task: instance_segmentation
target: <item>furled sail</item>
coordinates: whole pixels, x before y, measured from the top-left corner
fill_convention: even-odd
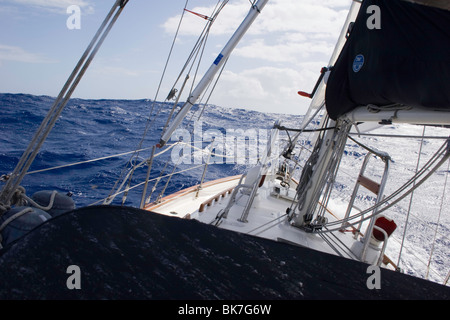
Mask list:
[[[433,110],[450,110],[450,15],[448,1],[434,0],[364,0],[360,11],[347,41],[329,76],[325,97],[328,114],[333,120],[357,107],[372,104],[379,106],[398,104]]]
[[[355,20],[360,8],[360,3],[357,1],[353,1],[348,13],[346,20],[342,29],[336,45],[335,46],[334,50],[329,62],[328,67],[330,67],[334,65],[346,41],[346,38],[349,27]],[[313,96],[308,110],[306,113],[301,125],[302,130],[306,128],[310,122],[320,110],[324,104],[325,100],[326,76],[324,76],[318,84],[317,90]]]
[[[447,0],[403,0],[406,1],[434,7],[443,9],[450,10],[450,2]]]

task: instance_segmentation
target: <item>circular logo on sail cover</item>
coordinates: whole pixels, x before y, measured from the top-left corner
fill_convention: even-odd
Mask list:
[[[364,56],[361,54],[360,54],[356,56],[353,63],[353,70],[355,73],[359,72],[362,68],[364,64]]]

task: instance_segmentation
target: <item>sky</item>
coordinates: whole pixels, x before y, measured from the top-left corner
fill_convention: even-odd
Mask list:
[[[352,0],[270,0],[249,31],[233,53],[209,102],[220,106],[274,113],[304,114],[311,100],[297,95],[298,90],[310,92],[314,86],[323,66],[327,65],[351,4]],[[178,75],[205,24],[205,20],[186,12],[159,95],[155,95],[186,0],[130,0],[72,97],[91,99],[151,99],[164,100]],[[1,93],[23,93],[41,95],[57,96],[74,67],[115,1],[108,0],[0,0],[0,89]],[[206,71],[250,10],[250,0],[230,0],[217,19],[211,30],[199,74]],[[188,10],[210,15],[218,0],[189,0],[187,6]],[[66,11],[72,5],[80,7],[79,28],[68,28],[67,21],[71,22],[74,11]]]

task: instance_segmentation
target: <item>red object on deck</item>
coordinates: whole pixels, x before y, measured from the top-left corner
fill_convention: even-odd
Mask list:
[[[374,225],[382,229],[387,233],[388,237],[394,232],[397,227],[396,223],[391,219],[387,218],[383,216],[381,216],[377,218]],[[381,231],[377,230],[374,227],[373,232],[373,236],[376,240],[380,241],[384,241],[385,239],[384,235]]]

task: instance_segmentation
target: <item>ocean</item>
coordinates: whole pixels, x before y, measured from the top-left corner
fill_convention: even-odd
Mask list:
[[[151,147],[158,143],[172,104],[142,100],[99,100],[71,99],[39,153],[29,171],[36,172],[26,176],[22,184],[29,195],[41,190],[55,190],[66,193],[70,192],[78,208],[101,203],[112,193],[114,185],[120,185],[120,178],[129,172],[131,152],[137,148],[144,149],[133,162],[138,163],[147,159],[151,153]],[[271,129],[277,120],[285,126],[295,128],[301,124],[302,116],[258,112],[249,110],[208,105],[204,110],[196,105],[187,118],[192,121],[184,123],[175,140],[169,142],[169,146],[181,137],[183,141],[193,143],[194,147],[173,148],[154,159],[149,180],[158,181],[153,191],[151,183],[147,194],[153,202],[157,197],[199,184],[206,160],[210,163],[204,181],[245,173],[261,157]],[[405,249],[400,260],[402,269],[405,273],[422,278],[427,275],[427,263],[432,266],[428,278],[441,284],[448,272],[450,264],[449,246],[450,218],[447,209],[450,204],[443,188],[448,172],[448,167],[439,169],[435,178],[422,186],[423,195],[414,194],[412,213],[406,228],[402,226],[406,219],[409,205],[409,197],[388,213],[400,225],[390,240],[387,252],[396,263],[399,252],[400,242],[405,241]],[[0,175],[11,173],[54,100],[54,97],[2,93],[0,97]],[[389,152],[393,159],[392,168],[387,188],[387,194],[395,190],[413,174],[416,169],[418,152],[414,151],[421,143],[421,138],[406,139],[363,137],[359,139],[376,149]],[[334,194],[345,200],[349,197],[353,189],[355,176],[358,172],[366,152],[357,144],[349,142],[341,164],[344,173],[337,177]],[[138,186],[129,191],[125,200],[121,192],[111,204],[136,207],[140,204],[147,167],[143,166],[133,171],[130,187]],[[421,127],[388,125],[376,130],[383,134],[401,134],[422,135]],[[425,162],[443,141],[437,140],[426,140],[423,144],[421,163]],[[446,128],[427,128],[427,135],[447,135]],[[374,197],[366,193],[358,198],[359,205],[368,206]],[[213,137],[215,142],[212,158],[198,151],[211,146]],[[381,177],[382,168],[378,166],[370,170],[375,177]],[[311,147],[311,135],[302,138],[303,145]],[[168,178],[158,179],[162,170],[167,174],[181,172]],[[144,138],[143,133],[150,122],[151,126]],[[414,265],[418,260],[422,261],[421,268]],[[345,206],[340,202],[335,202],[337,208]],[[290,138],[284,133],[281,140]],[[56,170],[46,170],[60,166],[64,166]],[[407,152],[413,155],[404,159]],[[98,161],[91,161],[104,157],[109,157]],[[202,119],[197,118],[203,112]]]
[[[31,168],[30,172],[131,152],[138,148],[144,133],[149,117],[153,120],[150,128],[139,149],[147,149],[139,153],[138,161],[148,158],[151,154],[151,147],[158,143],[163,128],[172,106],[168,103],[154,103],[149,100],[93,100],[71,99],[43,146]],[[132,155],[128,154],[99,161],[85,163],[60,169],[27,175],[22,184],[30,195],[44,188],[61,192],[71,192],[76,205],[80,207],[93,204],[107,197],[126,166]],[[0,125],[0,174],[8,174],[12,171],[54,101],[53,97],[22,94],[0,94],[1,115],[2,121]],[[208,105],[195,129],[187,124],[183,127],[195,145],[203,149],[210,144],[211,138],[207,133],[215,132],[222,133],[224,139],[240,129],[255,133],[261,148],[266,143],[267,135],[274,123],[281,118],[291,125],[302,120],[301,116],[291,116],[276,114],[267,114],[241,109],[234,109]],[[185,170],[194,167],[199,167],[173,176],[164,192],[165,196],[176,190],[198,184],[203,171],[199,164],[205,163],[206,159],[194,158],[196,149],[192,149],[193,157],[187,158],[185,153],[183,159],[179,160],[180,150],[173,149],[154,160],[150,179],[157,179],[164,166],[166,174]],[[219,162],[216,149],[204,181],[243,173],[256,159],[247,157],[236,159],[221,157]],[[129,192],[124,204],[139,207],[143,186]],[[147,167],[134,171],[131,186],[143,182],[146,176]],[[158,196],[165,187],[166,181],[159,181],[152,200]],[[201,111],[197,106],[188,118],[197,117]],[[123,200],[121,196],[116,198],[113,204],[120,204]]]

